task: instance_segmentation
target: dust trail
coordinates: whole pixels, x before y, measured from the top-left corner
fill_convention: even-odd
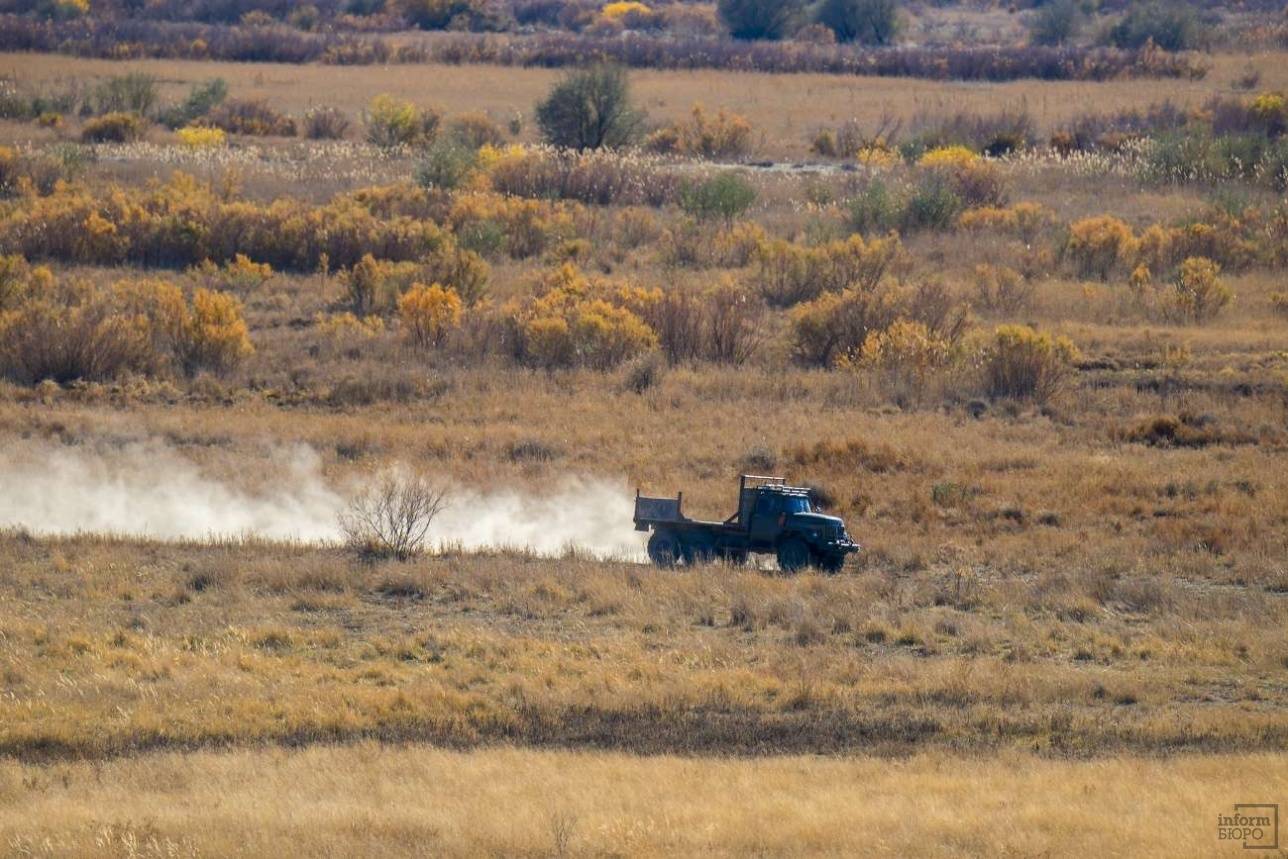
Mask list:
[[[0,527],[22,527],[35,534],[105,533],[168,540],[243,537],[330,543],[343,538],[338,522],[357,486],[334,487],[325,480],[318,455],[305,445],[275,450],[267,464],[255,462],[256,474],[269,475],[264,489],[251,489],[209,476],[174,449],[156,440],[119,445],[68,446],[45,442],[7,442],[0,449]],[[590,478],[568,478],[542,493],[511,491],[486,492],[448,484],[449,503],[431,527],[430,543],[467,549],[514,548],[550,555],[573,549],[601,557],[640,558],[643,542],[631,525],[632,497],[623,485]]]

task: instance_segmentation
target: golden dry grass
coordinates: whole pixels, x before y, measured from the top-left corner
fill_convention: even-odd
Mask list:
[[[967,548],[950,547],[936,560],[898,570],[871,559],[859,575],[786,577],[715,567],[666,573],[644,565],[503,555],[455,555],[374,566],[333,550],[262,545],[162,546],[85,538],[39,541],[12,534],[4,538],[0,632],[0,753],[27,759],[108,757],[151,749],[268,742],[296,744],[371,737],[469,746],[506,740],[536,745],[619,748],[656,753],[913,752],[923,748],[1016,749],[1077,756],[1181,750],[1279,750],[1287,743],[1288,654],[1282,640],[1288,603],[1282,592],[1205,581],[1179,565],[1167,575],[1080,556],[1072,539],[1060,551],[1030,539],[1027,551],[1049,557],[1049,570],[1006,570],[969,563]]]
[[[548,856],[991,856],[1207,857],[1244,855],[1239,846],[1216,841],[1216,818],[1238,802],[1269,802],[1288,794],[1288,760],[1281,754],[1059,762],[1012,754],[986,759],[927,754],[904,760],[792,757],[733,761],[502,749],[466,753],[366,744],[353,747],[143,756],[101,764],[74,763],[45,767],[0,764],[0,850],[9,855],[75,857],[447,855]]]
[[[1033,303],[1010,316],[1074,338],[1085,358],[1064,391],[1044,406],[982,401],[954,375],[914,390],[859,372],[801,370],[790,361],[785,313],[770,319],[765,350],[747,367],[677,366],[636,394],[624,370],[539,372],[493,356],[412,351],[390,336],[332,343],[311,320],[340,306],[337,277],[279,274],[242,292],[257,355],[231,376],[0,388],[0,440],[113,454],[136,440],[160,444],[213,479],[252,493],[283,481],[282,448],[306,444],[336,487],[396,460],[480,489],[512,486],[538,495],[569,474],[684,495],[690,514],[724,517],[738,470],[773,470],[822,485],[866,549],[844,575],[787,577],[715,566],[666,573],[620,561],[451,552],[409,563],[367,564],[332,546],[172,543],[0,533],[0,855],[931,855],[1216,855],[1215,817],[1236,802],[1284,801],[1288,726],[1288,469],[1285,322],[1271,311],[1279,270],[1229,274],[1237,303],[1207,327],[1159,324],[1125,299],[1125,285],[1072,281],[1052,257],[1036,281]],[[1207,80],[988,84],[709,72],[634,72],[636,90],[656,119],[679,118],[697,101],[746,114],[762,135],[759,155],[802,157],[812,130],[847,119],[1025,105],[1045,128],[1078,113],[1141,106],[1167,98],[1192,106],[1227,88],[1249,58],[1217,54]],[[136,69],[158,75],[171,98],[211,76],[296,114],[319,102],[356,114],[379,91],[501,120],[530,112],[556,72],[476,66],[323,67],[174,62],[114,63],[9,53],[0,65],[35,87]],[[1042,201],[1062,222],[1110,211],[1141,227],[1199,212],[1212,188],[1148,186],[1118,173],[1022,160],[1002,166],[1013,199]],[[300,152],[273,140],[233,164],[192,167],[212,181],[239,179],[250,198],[325,198],[337,189],[407,178],[412,158],[375,159],[351,143]],[[1031,249],[1014,240],[958,231],[909,236],[897,276],[942,278],[963,297],[978,263],[1021,265]],[[575,222],[593,250],[586,265],[647,286],[697,288],[720,275],[667,267],[652,246],[616,248],[609,209],[589,208]],[[774,234],[802,241],[840,208],[804,204],[815,179],[765,175],[751,218]],[[112,152],[83,177],[92,194],[169,174],[176,151],[160,146]],[[545,261],[494,259],[493,297],[526,296]],[[1200,445],[1147,445],[1150,422],[1181,413],[1203,428]],[[1288,86],[1282,53],[1251,57],[1266,89]],[[62,268],[58,274],[107,282],[139,271]],[[5,123],[3,139],[52,141],[54,132]],[[839,173],[820,180],[841,200],[851,180]],[[672,227],[680,216],[668,207],[649,215]]]
[[[1001,83],[960,82],[806,74],[778,75],[763,73],[637,70],[631,77],[639,101],[659,122],[684,118],[695,103],[745,114],[763,140],[755,149],[764,157],[804,157],[814,130],[853,118],[874,124],[884,116],[907,119],[920,113],[998,110],[1003,107],[1026,107],[1044,130],[1083,112],[1103,112],[1142,107],[1167,99],[1194,107],[1216,94],[1230,91],[1231,83],[1249,64],[1260,72],[1263,89],[1288,88],[1288,64],[1281,52],[1250,55],[1217,54],[1211,58],[1212,69],[1202,81],[1138,80],[1087,82],[1025,80]],[[314,105],[335,106],[356,118],[375,95],[384,92],[443,109],[450,114],[483,111],[502,123],[517,113],[527,118],[527,136],[533,136],[532,108],[560,75],[559,71],[474,65],[406,65],[346,67],[200,61],[142,60],[127,63],[40,54],[0,53],[0,70],[37,87],[137,70],[157,76],[169,98],[182,96],[192,84],[222,76],[238,98],[266,98],[281,110],[297,114]]]

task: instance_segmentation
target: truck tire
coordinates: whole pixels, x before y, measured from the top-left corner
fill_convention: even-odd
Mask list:
[[[818,558],[818,565],[823,571],[829,574],[837,574],[843,569],[845,561],[845,555],[825,555]]]
[[[656,566],[663,568],[670,568],[675,566],[682,554],[681,545],[674,534],[668,531],[659,530],[654,532],[647,543],[647,552],[650,559]]]
[[[795,573],[800,571],[811,565],[812,560],[812,553],[806,543],[798,538],[792,537],[783,541],[778,545],[777,554],[778,566],[783,572]]]
[[[691,537],[681,545],[681,551],[685,564],[689,566],[712,563],[716,559],[717,553],[714,544],[701,537]]]

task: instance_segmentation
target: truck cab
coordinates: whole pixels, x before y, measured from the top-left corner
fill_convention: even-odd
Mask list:
[[[842,519],[815,511],[809,488],[789,486],[784,478],[753,475],[740,475],[738,511],[722,522],[707,522],[687,518],[682,512],[682,494],[673,498],[647,498],[637,492],[635,522],[637,530],[653,530],[649,543],[649,556],[659,566],[670,566],[678,562],[693,563],[718,558],[741,564],[750,553],[775,554],[781,569],[791,572],[812,566],[831,572],[839,571],[848,555],[860,547],[849,538]]]

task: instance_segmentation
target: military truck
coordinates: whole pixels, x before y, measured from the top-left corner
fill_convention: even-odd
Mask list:
[[[743,474],[739,479],[739,504],[736,512],[723,522],[690,519],[682,513],[683,492],[673,498],[636,495],[634,521],[637,531],[652,531],[647,547],[649,558],[659,567],[670,567],[681,563],[690,565],[720,559],[735,564],[745,563],[750,554],[775,554],[781,570],[795,572],[812,566],[834,574],[843,567],[846,557],[860,548],[848,535],[842,519],[815,511],[809,488],[787,485],[785,478]]]

